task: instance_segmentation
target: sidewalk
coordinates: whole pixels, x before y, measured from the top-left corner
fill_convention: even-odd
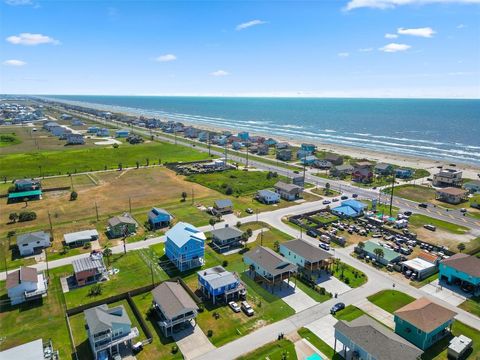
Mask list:
[[[384,310],[366,299],[365,299],[353,305],[359,308],[372,317],[381,322],[393,330],[395,326],[394,319],[394,315]]]

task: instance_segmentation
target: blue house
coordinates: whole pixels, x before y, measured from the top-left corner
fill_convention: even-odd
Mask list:
[[[274,146],[278,143],[277,142],[275,139],[271,138],[267,139],[264,143],[265,144],[269,146],[270,148],[270,146]]]
[[[304,151],[312,153],[314,153],[316,149],[316,146],[314,144],[302,143],[301,146],[301,150]]]
[[[157,229],[169,226],[171,221],[173,217],[169,212],[163,209],[154,207],[148,214],[148,221],[152,229]]]
[[[403,168],[397,168],[395,171],[395,175],[397,178],[406,179],[410,178],[412,177],[414,173],[413,169]]]
[[[301,158],[301,163],[309,166],[314,164],[317,159],[317,157],[313,155],[311,155]]]
[[[426,297],[422,297],[410,303],[399,309],[394,313],[395,333],[404,338],[422,350],[426,350],[440,340],[449,335],[452,324],[457,313],[433,302]]]
[[[227,271],[222,266],[218,266],[197,272],[198,278],[198,286],[204,296],[211,300],[214,305],[217,300],[223,300],[227,302],[231,299],[239,298],[241,296],[245,296],[246,292],[245,287],[239,279],[237,274]]]
[[[193,268],[202,266],[204,263],[205,241],[207,236],[193,225],[183,222],[178,222],[173,228],[166,232],[166,236],[165,251],[166,255],[175,266],[182,272]]]
[[[297,151],[296,155],[297,159],[302,159],[306,157],[310,156],[314,153],[312,151],[304,150],[301,149]]]
[[[243,141],[248,141],[249,139],[249,133],[247,132],[239,132],[238,134],[238,138],[239,138]]]
[[[125,138],[129,136],[130,132],[130,131],[126,129],[116,130],[116,135],[114,135],[118,138]]]
[[[348,218],[358,217],[362,215],[366,206],[366,205],[361,202],[351,199],[350,200],[342,201],[341,205],[332,209],[331,210],[332,213],[338,216]]]
[[[93,127],[88,127],[87,132],[87,133],[94,134],[95,134],[101,129],[95,126],[91,126]]]
[[[475,294],[480,294],[480,259],[475,256],[459,253],[441,261],[439,268],[439,279],[442,281],[446,281],[450,283],[459,283],[463,289],[464,288],[471,290]]]
[[[110,136],[110,133],[108,129],[106,128],[102,128],[97,131],[96,135],[100,137],[106,137]]]
[[[297,239],[289,241],[280,244],[279,249],[280,254],[292,263],[298,266],[299,270],[300,271],[311,275],[313,272],[317,272],[323,269],[327,270],[333,262],[333,258],[330,253],[301,239]]]

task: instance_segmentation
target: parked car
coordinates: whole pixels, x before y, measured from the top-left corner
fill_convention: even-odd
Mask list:
[[[332,202],[328,200],[324,200],[322,203],[322,204],[327,205],[331,203]]]
[[[236,313],[240,312],[241,311],[240,307],[236,302],[232,301],[231,300],[228,304],[229,307]]]
[[[330,311],[332,313],[330,314],[334,314],[339,311],[345,308],[345,304],[343,303],[338,303],[336,304],[332,307]]]
[[[143,349],[143,344],[142,342],[138,342],[132,345],[132,350],[134,354],[138,353],[139,352]]]
[[[253,316],[254,315],[254,311],[253,309],[247,301],[242,301],[241,304],[241,308],[245,313],[245,314],[249,316]]]
[[[347,195],[342,195],[341,198],[341,200],[345,200],[349,198],[348,197]]]
[[[429,224],[425,224],[423,227],[428,230],[432,231],[436,231],[436,226]]]
[[[253,214],[254,213],[253,209],[249,208],[247,208],[246,211],[248,214]]]
[[[462,208],[461,207],[460,212],[465,213],[467,212],[467,209],[466,208]]]
[[[312,230],[308,230],[306,233],[307,235],[312,237],[315,238],[317,237],[317,233],[316,232]]]
[[[353,198],[357,198],[358,196],[358,194],[354,194],[356,193],[352,194],[352,196]]]
[[[296,174],[299,174],[299,171],[297,170],[292,171]]]
[[[337,202],[340,200],[338,198],[334,198],[333,197],[332,202]]]
[[[320,242],[319,247],[323,249],[324,250],[328,251],[330,250],[330,246],[329,245],[322,242]]]
[[[412,211],[404,211],[404,215],[411,216],[412,215]]]
[[[426,203],[421,203],[417,205],[422,208],[427,208],[428,206],[428,204]]]

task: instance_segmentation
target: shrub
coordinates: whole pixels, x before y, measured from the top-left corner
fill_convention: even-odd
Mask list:
[[[348,284],[350,283],[350,279],[347,277],[345,277],[344,280],[345,284],[349,285]]]
[[[23,211],[21,212],[20,212],[18,220],[20,222],[30,221],[35,220],[37,216],[35,212],[33,211]]]
[[[75,201],[78,197],[78,193],[76,191],[72,191],[70,195],[70,201]]]
[[[115,148],[115,149],[119,147],[119,144],[115,143],[114,145],[113,143],[113,148]]]
[[[228,265],[228,260],[224,260],[222,263],[223,268],[224,267],[227,267]]]
[[[91,242],[85,242],[83,246],[84,249],[90,249],[92,245],[91,246]]]
[[[201,304],[199,304],[198,307],[198,312],[201,313],[204,311],[205,307],[203,303]]]
[[[97,296],[102,294],[103,290],[101,284],[98,284],[94,285],[89,289],[88,296]]]
[[[229,185],[226,189],[225,194],[227,195],[231,195],[233,194],[233,190]]]
[[[213,335],[213,330],[209,329],[207,332],[207,337],[212,337]]]
[[[176,354],[177,353],[179,349],[177,345],[173,345],[171,349],[171,353],[174,354]]]

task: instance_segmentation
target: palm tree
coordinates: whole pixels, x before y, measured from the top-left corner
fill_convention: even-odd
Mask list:
[[[359,248],[363,250],[365,246],[365,243],[361,241],[357,244],[358,248]]]
[[[112,251],[107,244],[104,248],[103,254],[107,259],[107,265],[109,268],[110,264],[110,256],[112,255]]]
[[[216,221],[214,218],[210,218],[209,220],[209,224],[211,225],[213,229],[215,229],[215,225]]]
[[[460,243],[457,245],[457,249],[461,252],[464,251],[466,247],[464,243]]]
[[[184,191],[181,193],[182,201],[185,202],[187,197],[187,192]]]
[[[325,195],[329,195],[330,194],[330,190],[331,186],[330,183],[326,183],[325,186]]]
[[[378,261],[379,259],[384,257],[384,253],[383,249],[379,248],[375,248],[377,249],[374,249],[374,252],[377,258]]]

